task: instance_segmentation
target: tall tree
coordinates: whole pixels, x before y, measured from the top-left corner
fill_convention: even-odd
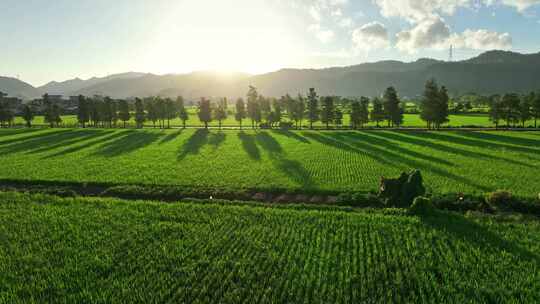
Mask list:
[[[256,88],[250,85],[249,88],[247,95],[247,116],[251,119],[252,127],[253,128],[255,128],[255,123],[261,121],[261,110],[260,105],[258,101],[258,93]]]
[[[308,102],[307,104],[308,118],[310,126],[310,129],[313,129],[313,123],[319,120],[319,119],[318,96],[314,88],[310,88],[309,91],[307,98]]]
[[[431,129],[436,119],[437,114],[437,110],[440,97],[439,87],[434,79],[431,79],[426,82],[424,89],[423,97],[420,103],[420,118],[426,122],[428,129]]]
[[[334,115],[334,123],[338,128],[342,126],[343,122],[343,111],[338,107],[336,107]]]
[[[439,92],[439,98],[437,99],[435,115],[434,120],[435,126],[438,130],[440,128],[442,124],[449,122],[448,115],[449,117],[449,99],[448,92],[445,86],[442,86]]]
[[[490,107],[488,115],[489,115],[489,120],[494,123],[496,128],[498,128],[500,120],[503,119],[504,106],[499,95],[494,95],[490,97],[490,101],[489,106]]]
[[[184,100],[182,96],[178,96],[176,100],[176,106],[178,110],[178,113],[179,117],[183,124],[183,127],[185,130],[186,126],[186,122],[189,118],[189,114],[184,104]]]
[[[212,112],[210,100],[206,99],[207,98],[202,97],[198,104],[198,116],[200,121],[204,123],[205,129],[208,129],[208,125],[212,120]]]
[[[34,114],[32,108],[30,107],[31,106],[27,104],[23,106],[22,116],[26,123],[26,125],[29,129],[31,126],[31,124],[34,118]]]
[[[130,120],[131,116],[129,109],[129,105],[127,101],[125,100],[120,100],[118,109],[119,111],[118,115],[120,120],[123,122],[123,128],[126,128],[126,122]]]
[[[154,98],[149,98],[146,100],[146,104],[147,118],[148,120],[152,121],[154,129],[155,127],[156,129],[156,122],[159,122],[160,117],[159,113],[158,104]]]
[[[302,125],[302,121],[304,120],[305,110],[306,106],[304,97],[300,94],[299,94],[297,99],[296,100],[292,99],[292,111],[291,115],[292,115],[291,119],[295,121],[296,125],[296,129],[301,129]]]
[[[326,125],[326,129],[329,129],[329,124],[333,122],[335,117],[334,97],[330,96],[329,96],[322,98],[321,115],[321,122],[325,124]]]
[[[360,102],[357,100],[353,100],[351,103],[350,123],[352,129],[357,129],[361,124],[360,113],[361,109]]]
[[[219,128],[221,131],[222,125],[222,121],[226,119],[227,117],[227,98],[223,98],[219,100],[217,105],[214,111],[214,117],[218,122]]]
[[[235,108],[236,106],[235,116],[235,120],[239,122],[240,128],[241,130],[242,128],[242,122],[246,117],[246,110],[244,100],[241,98],[239,98],[236,102]]]
[[[49,124],[51,128],[53,128],[61,123],[61,111],[59,106],[51,101],[48,94],[44,94],[42,98],[43,98],[43,103],[45,107],[44,121]]]
[[[263,97],[265,96],[259,95],[258,99],[258,103],[259,105],[262,118],[262,120],[266,121],[267,124],[270,124],[271,113],[272,111],[270,98],[267,98]]]
[[[86,123],[88,123],[90,119],[89,106],[87,101],[85,97],[79,94],[78,99],[78,111],[77,118],[80,125],[84,128],[86,127]]]
[[[383,106],[386,117],[388,121],[388,126],[391,127],[397,126],[398,128],[402,124],[403,120],[403,111],[400,106],[400,101],[398,97],[397,92],[394,87],[388,87],[385,91],[383,98]]]
[[[273,99],[272,103],[273,105],[273,109],[271,122],[270,126],[271,128],[273,124],[278,124],[280,123],[282,119],[283,109],[283,99],[281,100]]]
[[[531,112],[532,110],[532,116],[534,119],[534,127],[537,128],[537,120],[539,120],[540,118],[540,92],[535,93],[531,93],[533,97],[532,107]]]
[[[370,102],[369,98],[365,97],[361,97],[360,100],[359,122],[361,127],[363,128],[365,124],[368,124],[370,120],[369,117],[369,106]]]
[[[530,119],[531,119],[531,106],[532,100],[530,95],[524,95],[526,96],[522,96],[519,105],[518,109],[519,113],[518,116],[520,121],[522,125],[522,127],[525,127],[525,123]]]
[[[167,128],[170,128],[170,120],[175,118],[177,114],[177,108],[174,101],[172,99],[168,98],[166,98],[165,101],[165,111],[167,122]]]
[[[508,128],[516,125],[519,121],[519,114],[520,98],[517,94],[513,93],[507,93],[502,98],[503,114],[503,118],[506,122]]]
[[[377,127],[379,127],[380,122],[384,121],[386,118],[386,114],[385,114],[382,101],[378,98],[374,98],[372,102],[373,102],[373,107],[370,118],[371,118],[371,121],[375,122]]]
[[[136,98],[135,101],[135,117],[136,127],[139,128],[143,128],[144,124],[144,123],[146,120],[146,115],[143,102],[140,98]]]

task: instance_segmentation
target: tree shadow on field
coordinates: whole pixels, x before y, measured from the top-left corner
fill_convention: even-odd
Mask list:
[[[430,132],[426,132],[421,134],[417,133],[411,133],[412,136],[428,138],[441,141],[447,142],[450,144],[455,144],[455,143],[467,146],[492,150],[498,150],[505,149],[509,151],[524,153],[531,157],[539,154],[540,150],[529,147],[501,144],[491,140],[493,138],[493,134],[480,133],[471,131],[466,132],[464,131],[451,132],[458,136],[451,136],[447,134]],[[498,156],[484,154],[480,153],[481,157],[488,157],[496,159]],[[478,152],[470,152],[469,155],[479,154]],[[507,159],[498,157],[502,160],[511,161]]]
[[[297,184],[301,186],[304,190],[309,189],[314,187],[314,182],[312,176],[309,171],[307,171],[299,161],[287,159],[284,151],[279,142],[266,131],[260,131],[255,136],[255,141],[263,150],[267,152],[274,167],[285,174],[289,178]]]
[[[40,131],[46,130],[47,129],[39,128],[25,128],[23,129],[0,129],[0,138],[3,137],[7,136],[20,135],[28,134]]]
[[[255,135],[248,134],[242,131],[240,131],[237,135],[241,142],[244,150],[248,155],[251,159],[258,160],[262,159],[261,158],[260,152],[258,147],[257,146],[256,142]]]
[[[88,132],[76,130],[64,130],[61,131],[44,134],[42,136],[34,137],[28,140],[24,140],[16,142],[10,145],[6,145],[0,148],[0,153],[4,154],[17,153],[37,153],[46,151],[71,144],[77,141],[83,140],[87,137],[95,136],[98,132]]]
[[[449,212],[437,211],[435,215],[421,216],[421,222],[426,226],[448,234],[457,239],[462,240],[478,248],[483,252],[493,253],[495,251],[504,252],[508,252],[520,259],[528,260],[540,265],[540,257],[524,248],[510,241],[506,240],[500,236],[472,220],[466,218],[462,215]]]
[[[80,145],[74,145],[67,148],[46,156],[42,158],[45,159],[58,157],[78,152],[109,141],[127,135],[124,133],[130,131],[119,131],[115,132],[110,132],[104,133],[108,136],[103,136],[98,138],[94,140],[86,141]]]
[[[517,145],[531,147],[540,147],[540,140],[535,139],[531,138],[526,138],[514,136],[509,136],[498,133],[486,132],[472,132],[458,131],[457,134],[466,137],[484,140],[494,142],[500,143],[513,145]],[[509,133],[512,134],[524,134],[517,131],[517,133]]]
[[[33,133],[29,136],[22,136],[10,139],[8,139],[0,141],[0,146],[4,146],[19,143],[26,142],[34,140],[38,140],[52,136],[67,132],[71,132],[74,130],[63,129],[61,130],[56,130],[48,132],[36,132],[38,133],[32,132]],[[43,130],[47,130],[45,129],[40,129]]]
[[[226,134],[220,131],[217,133],[210,133],[208,139],[208,144],[212,146],[214,149],[215,150],[225,141],[226,135]]]
[[[183,130],[177,130],[179,131],[171,132],[164,137],[159,141],[159,144],[164,144],[174,140],[179,136],[181,135],[182,131]]]
[[[428,163],[421,161],[404,157],[404,155],[394,151],[399,151],[394,144],[390,146],[388,141],[382,140],[371,135],[367,132],[335,132],[333,133],[318,133],[312,136],[322,143],[331,142],[333,147],[348,147],[344,150],[351,151],[361,151],[370,157],[384,164],[398,168],[400,164],[404,165],[410,169],[417,169],[435,174],[445,178],[451,179],[462,184],[472,186],[485,192],[493,190],[492,189],[465,177],[454,174],[441,168],[438,164]],[[325,140],[318,139],[325,136]]]
[[[273,132],[296,140],[302,143],[304,143],[309,144],[310,142],[307,138],[300,135],[295,131],[285,130],[274,130]]]
[[[155,142],[162,135],[155,132],[149,132],[138,130],[130,130],[123,133],[124,136],[118,137],[115,140],[107,142],[98,149],[95,154],[96,155],[108,157],[113,157],[132,152],[145,147]]]
[[[82,131],[77,131],[78,136],[72,138],[68,140],[61,141],[53,145],[47,145],[41,148],[29,151],[29,153],[40,153],[64,147],[70,146],[74,144],[85,143],[86,141],[105,136],[114,132],[115,131],[109,130],[84,130]]]
[[[209,131],[206,129],[197,129],[187,140],[180,149],[178,153],[178,160],[184,159],[187,155],[192,154],[198,154],[201,148],[207,143],[208,139]]]
[[[411,144],[429,148],[443,152],[462,156],[468,158],[491,159],[503,161],[510,163],[517,164],[515,165],[530,166],[528,164],[518,161],[497,156],[458,148],[450,141],[443,141],[449,145],[447,145],[433,142],[425,139],[430,137],[428,132],[408,132],[405,134],[398,131],[390,131],[388,132],[373,132],[369,134],[375,136],[382,138],[387,138]],[[431,160],[435,160],[435,157],[426,155],[418,157]],[[456,164],[443,160],[446,164],[451,166]],[[394,143],[389,142],[392,147],[397,148]]]

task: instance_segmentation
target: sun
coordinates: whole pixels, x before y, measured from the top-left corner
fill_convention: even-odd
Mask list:
[[[296,53],[294,38],[285,24],[277,22],[280,17],[272,12],[272,8],[261,2],[256,1],[241,8],[232,5],[226,1],[198,1],[183,1],[167,15],[155,29],[152,40],[145,55],[145,62],[149,69],[161,73],[172,73],[202,70],[213,70],[227,72],[242,72],[255,74],[273,71],[288,65],[293,61]]]

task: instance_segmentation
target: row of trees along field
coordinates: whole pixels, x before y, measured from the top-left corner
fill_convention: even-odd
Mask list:
[[[405,105],[400,101],[397,90],[392,87],[387,88],[381,98],[376,97],[371,99],[366,97],[350,99],[333,96],[319,96],[314,88],[309,89],[306,95],[298,95],[295,99],[288,94],[278,99],[265,97],[257,92],[256,87],[250,86],[245,99],[239,98],[229,110],[228,98],[222,98],[215,103],[206,98],[201,98],[197,106],[197,116],[206,129],[211,121],[217,121],[220,128],[225,120],[232,115],[242,129],[245,119],[250,122],[251,128],[301,128],[303,122],[307,121],[311,130],[316,122],[322,123],[326,128],[343,126],[343,118],[345,114],[349,115],[350,128],[362,128],[372,121],[379,127],[384,121],[388,127],[398,127],[402,125]],[[184,128],[190,116],[181,96],[174,99],[157,97],[137,98],[131,103],[125,100],[114,100],[108,97],[103,98],[78,96],[77,121],[82,128],[89,126],[110,128],[125,127],[133,120],[137,128],[142,128],[146,122],[151,122],[154,127],[169,128],[171,120],[179,117]],[[533,120],[535,128],[540,117],[540,93],[532,93],[524,95],[511,93],[502,95],[493,95],[488,98],[489,109],[488,116],[497,128],[503,123],[508,127],[525,126],[526,121]],[[449,121],[449,106],[450,100],[447,89],[439,86],[435,80],[428,80],[425,85],[424,93],[419,104],[419,114],[428,129],[439,128]],[[62,122],[61,108],[49,99],[47,93],[43,97],[43,111],[44,121],[52,127],[58,126]],[[3,126],[13,123],[14,114],[0,101],[0,122]],[[22,117],[30,128],[35,112],[27,104],[22,111]],[[0,94],[0,98],[6,95]]]

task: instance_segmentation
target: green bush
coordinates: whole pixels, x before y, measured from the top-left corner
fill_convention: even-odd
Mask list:
[[[427,215],[432,214],[435,212],[435,208],[432,202],[429,198],[423,197],[416,197],[413,202],[409,209],[409,213],[415,215]]]
[[[515,200],[510,191],[504,190],[497,190],[497,191],[489,193],[486,194],[486,201],[490,206],[503,211],[511,211]]]

